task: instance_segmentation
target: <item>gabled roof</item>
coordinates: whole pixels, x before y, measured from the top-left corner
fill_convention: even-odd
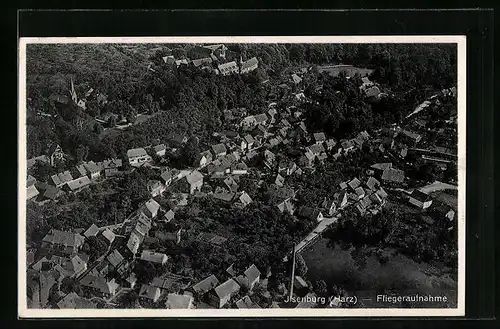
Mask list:
[[[318,132],[320,133],[314,133],[313,135],[316,142],[322,142],[326,140],[326,137],[324,133],[322,132]]]
[[[27,195],[26,194],[28,200],[29,199],[36,197],[38,194],[39,196],[39,192],[36,188],[35,185],[32,185],[28,186],[26,191]]]
[[[252,201],[251,197],[245,192],[242,192],[240,196],[239,195],[239,200],[244,204],[246,205],[247,204],[251,203]]]
[[[314,145],[310,145],[307,149],[312,153],[315,155],[319,154],[323,152],[325,152],[325,150],[322,144],[312,144]]]
[[[91,301],[83,298],[78,295],[74,292],[71,292],[71,293],[67,295],[57,303],[58,308],[61,309],[91,309],[96,308],[96,305]]]
[[[377,163],[371,166],[372,169],[381,170],[382,170],[382,171],[388,168],[390,168],[392,167],[392,163]]]
[[[145,208],[149,210],[152,214],[156,213],[160,208],[160,205],[153,199],[149,199],[144,205]]]
[[[366,184],[367,186],[370,190],[374,190],[378,188],[380,186],[380,182],[375,178],[371,176],[368,179]]]
[[[212,149],[214,153],[214,154],[218,155],[216,154],[226,153],[227,151],[226,146],[224,144],[220,143],[221,144],[212,145]]]
[[[249,134],[248,134],[244,136],[244,139],[247,144],[251,144],[255,142],[254,137]]]
[[[266,122],[268,119],[267,115],[264,113],[260,113],[262,114],[258,114],[254,116],[256,123],[259,124]]]
[[[258,65],[258,61],[256,57],[253,57],[248,60],[241,63],[241,70],[247,69],[253,66]]]
[[[171,293],[169,293],[167,297],[166,306],[166,308],[171,309],[185,309],[190,308],[193,302],[193,297],[188,295],[183,295]]]
[[[147,284],[143,284],[141,287],[139,294],[139,296],[148,298],[152,300],[156,299],[157,297],[161,292],[160,288],[151,286]]]
[[[247,268],[244,272],[244,274],[249,281],[249,282],[253,282],[255,279],[259,277],[261,273],[255,265],[256,264],[253,264]]]
[[[291,77],[292,77],[292,81],[297,84],[301,82],[302,81],[302,77],[301,79],[297,74],[293,73]]]
[[[124,258],[121,254],[117,249],[116,249],[107,256],[107,259],[112,266],[116,267],[123,262]]]
[[[166,150],[166,148],[165,144],[161,144],[154,146],[154,148],[155,152],[159,152],[165,150]]]
[[[143,148],[136,148],[132,149],[129,149],[127,152],[127,157],[130,158],[138,157],[147,156],[147,153],[145,149]]]
[[[239,291],[240,287],[237,282],[233,279],[228,279],[228,280],[221,284],[215,288],[214,289],[217,296],[221,299],[225,297],[230,294],[237,293],[235,292]]]
[[[213,274],[194,285],[192,288],[195,292],[199,294],[203,294],[209,291],[218,285],[219,285],[219,281]]]
[[[84,241],[84,237],[80,235],[70,232],[53,229],[43,238],[43,240],[41,241],[56,245],[61,245],[73,247],[81,245]]]
[[[188,175],[186,177],[187,182],[192,185],[200,181],[201,180],[203,180],[203,176],[199,171],[195,170]]]
[[[156,263],[163,263],[168,257],[166,254],[162,253],[155,252],[147,250],[143,250],[141,254],[141,260],[143,260]]]
[[[95,236],[99,233],[99,228],[94,224],[93,224],[82,234],[86,237]]]
[[[86,176],[84,176],[79,178],[78,178],[71,181],[67,182],[67,184],[71,191],[74,191],[78,189],[82,188],[91,184],[91,183],[90,179]]]
[[[354,178],[350,181],[349,181],[348,185],[353,189],[355,189],[361,185],[361,184],[360,180],[356,177]]]
[[[360,186],[355,189],[355,193],[359,196],[364,196],[365,194],[365,193],[364,189]]]
[[[88,173],[96,173],[100,171],[101,169],[95,162],[91,161],[83,164]]]

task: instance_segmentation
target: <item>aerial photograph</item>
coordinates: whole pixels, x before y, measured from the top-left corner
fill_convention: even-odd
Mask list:
[[[26,107],[18,110],[26,114],[26,175],[20,178],[21,189],[26,184],[26,227],[26,298],[27,309],[220,309],[457,308],[458,274],[458,172],[457,43],[174,43],[34,43],[26,45]]]

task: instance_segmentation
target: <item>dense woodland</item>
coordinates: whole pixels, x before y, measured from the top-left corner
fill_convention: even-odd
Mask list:
[[[304,81],[306,95],[320,103],[304,107],[311,129],[323,130],[338,138],[352,135],[358,131],[397,121],[428,95],[428,91],[451,86],[456,79],[456,48],[452,45],[427,45],[384,44],[378,45],[266,44],[262,45],[231,45],[229,49],[245,58],[256,56],[261,66],[249,75],[223,77],[188,66],[182,66],[177,69],[163,63],[160,56],[171,53],[178,56],[188,55],[194,46],[173,45],[169,48],[152,45],[142,45],[132,49],[121,45],[30,45],[27,50],[28,136],[28,157],[40,155],[50,142],[56,142],[77,158],[77,149],[88,149],[84,154],[88,159],[123,155],[124,151],[133,146],[143,146],[155,139],[164,140],[170,132],[179,132],[198,137],[208,144],[212,133],[221,127],[222,110],[244,106],[251,113],[259,113],[267,104],[267,97],[273,90],[273,82],[261,84],[269,75],[273,81],[290,73],[290,67],[307,66],[314,64],[348,63],[375,69],[371,79],[385,86],[390,95],[377,104],[365,101],[359,91],[360,79],[342,79],[312,71]],[[49,97],[54,93],[69,96],[69,80],[74,80],[76,93],[82,96],[90,87],[108,97],[106,105],[89,99],[86,112],[71,104],[60,109],[50,105]],[[134,126],[125,133],[118,132],[102,133],[103,126],[95,121],[94,117],[112,113],[124,118],[133,118],[136,113],[156,114],[152,119]],[[58,114],[57,118],[37,116],[37,112]],[[322,83],[324,92],[320,94],[314,88]],[[147,69],[148,63],[153,63],[154,72]]]

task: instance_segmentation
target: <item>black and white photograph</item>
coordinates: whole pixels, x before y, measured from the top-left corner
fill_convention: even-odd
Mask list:
[[[430,316],[464,315],[465,296],[465,36],[329,37],[286,37],[21,38],[19,54],[19,315],[29,317],[86,317],[305,316]]]

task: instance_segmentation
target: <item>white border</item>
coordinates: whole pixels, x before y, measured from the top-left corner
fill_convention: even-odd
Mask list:
[[[223,37],[79,37],[19,38],[18,85],[18,139],[19,143],[18,162],[18,276],[18,318],[94,318],[99,317],[122,318],[143,318],[214,317],[374,317],[421,316],[425,317],[448,316],[465,316],[465,225],[466,141],[466,36],[264,36],[252,37],[227,36]],[[158,309],[94,309],[90,310],[76,309],[28,309],[26,290],[26,187],[27,168],[26,159],[26,87],[26,44],[41,44],[66,43],[235,43],[457,43],[457,59],[458,129],[458,212],[457,216],[458,242],[458,281],[457,308],[453,309],[257,309],[204,309],[182,310]]]

